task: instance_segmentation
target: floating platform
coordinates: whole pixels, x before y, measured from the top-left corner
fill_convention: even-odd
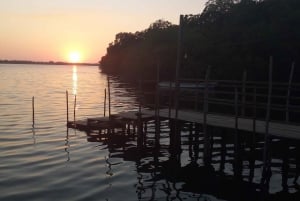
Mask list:
[[[98,117],[96,118],[89,118],[82,120],[70,121],[67,123],[67,127],[82,130],[97,130],[110,129],[121,128],[125,128],[125,124],[121,121],[119,120],[106,117]]]
[[[114,114],[109,117],[100,117],[83,119],[83,120],[70,121],[67,123],[67,127],[82,130],[94,130],[115,129],[125,129],[127,124],[131,124],[136,125],[138,120],[141,120],[142,122],[146,122],[151,120],[154,119],[154,112],[150,111],[147,111],[147,113],[141,113],[133,111],[128,111],[130,112],[121,112],[117,114]]]

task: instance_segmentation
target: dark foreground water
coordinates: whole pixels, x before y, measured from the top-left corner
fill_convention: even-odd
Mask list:
[[[69,90],[70,118],[73,118],[73,94],[77,94],[76,118],[103,116],[104,91],[106,87],[106,76],[99,73],[98,67],[27,65],[0,65],[0,200],[32,201],[37,200],[107,200],[111,201],[134,200],[232,200],[299,200],[299,179],[295,181],[297,158],[297,142],[275,142],[274,152],[273,156],[269,186],[261,187],[261,150],[258,145],[255,155],[258,159],[251,163],[247,142],[243,154],[242,170],[239,176],[234,176],[233,159],[233,146],[229,131],[215,130],[212,165],[204,167],[202,160],[202,135],[194,130],[190,131],[190,125],[182,124],[182,151],[176,154],[169,146],[170,142],[169,138],[170,132],[167,120],[162,123],[159,142],[160,148],[155,150],[154,129],[154,124],[149,122],[146,145],[138,150],[135,136],[118,133],[108,139],[102,137],[95,133],[87,133],[66,128],[66,114],[65,91]],[[133,89],[116,80],[112,80],[112,114],[121,111],[137,110],[138,106]],[[32,96],[35,96],[35,128],[32,128],[32,115],[31,102]],[[194,129],[198,125],[192,125]]]

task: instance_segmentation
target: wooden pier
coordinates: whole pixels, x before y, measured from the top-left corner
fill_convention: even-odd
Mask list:
[[[108,117],[105,117],[106,105],[106,89],[105,89],[104,112],[104,117],[94,118],[90,118],[83,120],[76,120],[74,108],[74,120],[69,122],[68,117],[69,112],[67,110],[67,127],[88,131],[86,132],[99,131],[100,135],[104,129],[107,138],[117,130],[121,130],[122,135],[134,134],[137,138],[137,146],[144,146],[147,133],[147,123],[155,124],[155,146],[159,148],[160,122],[164,120],[168,121],[168,125],[170,132],[170,147],[175,151],[175,155],[179,153],[181,148],[181,131],[182,125],[190,125],[191,130],[190,133],[201,133],[203,137],[203,163],[208,166],[211,162],[213,145],[213,137],[212,128],[221,128],[221,130],[230,130],[230,135],[232,135],[234,148],[234,169],[240,174],[242,146],[241,137],[246,133],[252,136],[249,143],[252,154],[256,151],[256,145],[263,152],[261,158],[263,165],[261,184],[265,184],[270,177],[272,155],[271,157],[272,138],[295,141],[296,148],[299,152],[300,146],[300,83],[293,83],[293,78],[295,63],[292,63],[290,70],[290,76],[287,82],[283,83],[273,82],[273,58],[270,56],[269,65],[269,74],[266,82],[250,81],[247,80],[247,73],[245,70],[241,80],[210,80],[210,67],[208,67],[204,79],[180,79],[179,75],[180,71],[181,63],[180,59],[182,55],[181,48],[181,28],[179,34],[176,74],[174,81],[164,81],[164,85],[160,85],[159,70],[159,65],[157,65],[157,77],[155,81],[140,81],[137,96],[140,106],[134,111],[123,111],[115,114],[111,114],[110,82],[108,77]],[[148,84],[151,82],[155,89],[149,93],[142,88],[143,82]],[[300,166],[299,161],[296,161],[297,177],[298,179]],[[144,99],[149,99],[149,95],[153,103],[149,106]],[[257,139],[258,137],[264,141],[260,140],[258,146]],[[67,109],[68,107],[68,96],[67,98]]]
[[[140,118],[142,122],[145,123],[156,118],[155,114],[155,110],[142,110],[141,118],[138,112],[128,111],[130,112],[123,112],[116,114],[112,115],[111,121],[108,117],[90,118],[84,120],[72,121],[68,122],[68,127],[72,128],[76,128],[82,130],[94,130],[117,129],[122,129],[129,125],[137,125],[138,120]],[[238,120],[238,125],[237,129],[239,130],[251,132],[255,129],[256,133],[263,134],[265,133],[266,125],[266,121],[247,118],[239,117],[237,119],[233,116],[216,114],[207,114],[206,124],[209,126],[224,128],[235,129],[235,121]],[[300,140],[300,124],[295,124],[283,122],[269,122],[269,134],[273,136],[284,138]],[[203,114],[202,112],[191,111],[187,110],[179,110],[177,120],[185,122],[202,124],[204,123]],[[171,111],[171,116],[169,117],[169,109],[159,109],[159,118],[162,119],[176,120],[175,115],[176,112],[173,108]],[[252,126],[255,124],[255,127]]]
[[[262,151],[260,159],[263,165],[261,184],[266,184],[270,178],[272,158],[272,144],[273,139],[289,140],[298,151],[300,147],[300,103],[300,84],[292,82],[294,63],[291,68],[291,75],[288,83],[277,83],[272,81],[272,58],[270,58],[269,73],[269,82],[247,81],[246,72],[244,72],[241,81],[219,80],[209,80],[210,68],[208,68],[204,79],[193,80],[189,79],[176,79],[175,83],[170,81],[168,86],[160,87],[159,73],[157,73],[158,78],[153,81],[141,81],[137,95],[140,105],[135,111],[123,111],[113,114],[111,112],[110,82],[108,78],[108,116],[105,116],[106,106],[106,95],[104,102],[104,117],[90,118],[80,120],[76,119],[74,104],[74,121],[69,121],[69,114],[67,110],[67,127],[83,130],[89,134],[98,132],[99,137],[108,139],[116,137],[116,133],[125,136],[134,136],[137,143],[137,149],[147,147],[147,140],[149,133],[147,129],[150,123],[154,132],[154,147],[160,147],[160,129],[161,121],[167,121],[170,133],[169,148],[175,156],[181,152],[181,140],[183,127],[189,125],[191,133],[201,133],[203,146],[202,152],[203,164],[207,165],[211,164],[213,146],[214,128],[220,129],[225,133],[230,130],[234,151],[233,167],[235,176],[241,174],[243,146],[247,143],[253,155],[258,150]],[[155,85],[154,91],[149,92],[143,89],[143,83]],[[300,163],[296,161],[297,174],[299,175]],[[242,142],[245,135],[250,142]],[[153,100],[148,104],[149,98]],[[68,96],[67,98],[67,109],[68,107]]]

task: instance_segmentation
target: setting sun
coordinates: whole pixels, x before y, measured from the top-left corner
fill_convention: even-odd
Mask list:
[[[74,52],[70,52],[69,55],[69,62],[73,63],[77,63],[81,61],[81,56],[79,52],[75,51]]]

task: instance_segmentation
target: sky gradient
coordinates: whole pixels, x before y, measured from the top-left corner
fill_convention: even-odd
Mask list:
[[[207,0],[146,0],[144,1],[138,0],[40,0],[5,0],[0,2],[0,22],[1,26],[0,37],[0,60],[4,59],[15,60],[56,61],[69,61],[69,54],[74,51],[79,53],[81,58],[80,62],[98,62],[105,53],[109,43],[113,41],[116,34],[120,32],[134,32],[143,30],[149,27],[149,25],[159,19],[167,20],[175,24],[178,24],[180,14],[197,14],[201,13]]]

